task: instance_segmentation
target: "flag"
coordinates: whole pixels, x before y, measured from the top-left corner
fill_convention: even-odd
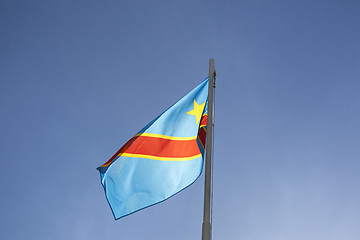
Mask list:
[[[104,164],[96,169],[100,172],[101,182],[104,188],[106,197],[115,218],[118,219],[132,213],[165,200],[177,193],[191,184],[200,176],[202,170],[206,135],[208,88],[208,77],[203,82],[143,128],[122,147]]]

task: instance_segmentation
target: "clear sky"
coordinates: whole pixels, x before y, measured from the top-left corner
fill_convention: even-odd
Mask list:
[[[189,188],[160,204],[115,221],[105,198],[96,167],[104,163],[130,138],[150,121],[207,77],[209,58],[214,58],[217,72],[216,104],[213,239],[265,240],[360,240],[360,32],[360,0],[314,0],[178,1],[164,0],[144,1],[86,0],[59,1],[51,0],[33,1],[0,0],[0,160],[2,166],[0,208],[0,238],[8,240],[71,239],[177,240],[201,239],[203,188],[203,176]]]

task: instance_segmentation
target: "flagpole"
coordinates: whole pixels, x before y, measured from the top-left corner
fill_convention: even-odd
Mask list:
[[[206,146],[205,171],[205,175],[204,198],[204,208],[202,230],[202,240],[212,240],[212,175],[212,143],[213,121],[213,93],[215,74],[214,59],[210,59],[209,64],[209,75],[208,98],[208,108],[207,123]]]

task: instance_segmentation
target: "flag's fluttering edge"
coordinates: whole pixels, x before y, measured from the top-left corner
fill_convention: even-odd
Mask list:
[[[193,183],[200,175],[202,170],[206,135],[207,115],[208,81],[208,77],[198,86],[151,122],[132,138],[108,161],[98,168],[107,199],[116,220],[117,219],[149,206],[160,202],[170,197]]]

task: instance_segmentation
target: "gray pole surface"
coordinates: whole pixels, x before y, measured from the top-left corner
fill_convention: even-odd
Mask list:
[[[203,215],[202,236],[202,240],[212,240],[212,220],[211,216],[212,212],[212,202],[211,204],[212,199],[211,194],[212,196],[212,169],[211,171],[212,165],[212,141],[213,119],[213,93],[215,72],[214,59],[210,59],[209,68],[208,105],[207,127],[206,144],[206,148],[205,171],[205,176],[204,199],[204,211]]]

